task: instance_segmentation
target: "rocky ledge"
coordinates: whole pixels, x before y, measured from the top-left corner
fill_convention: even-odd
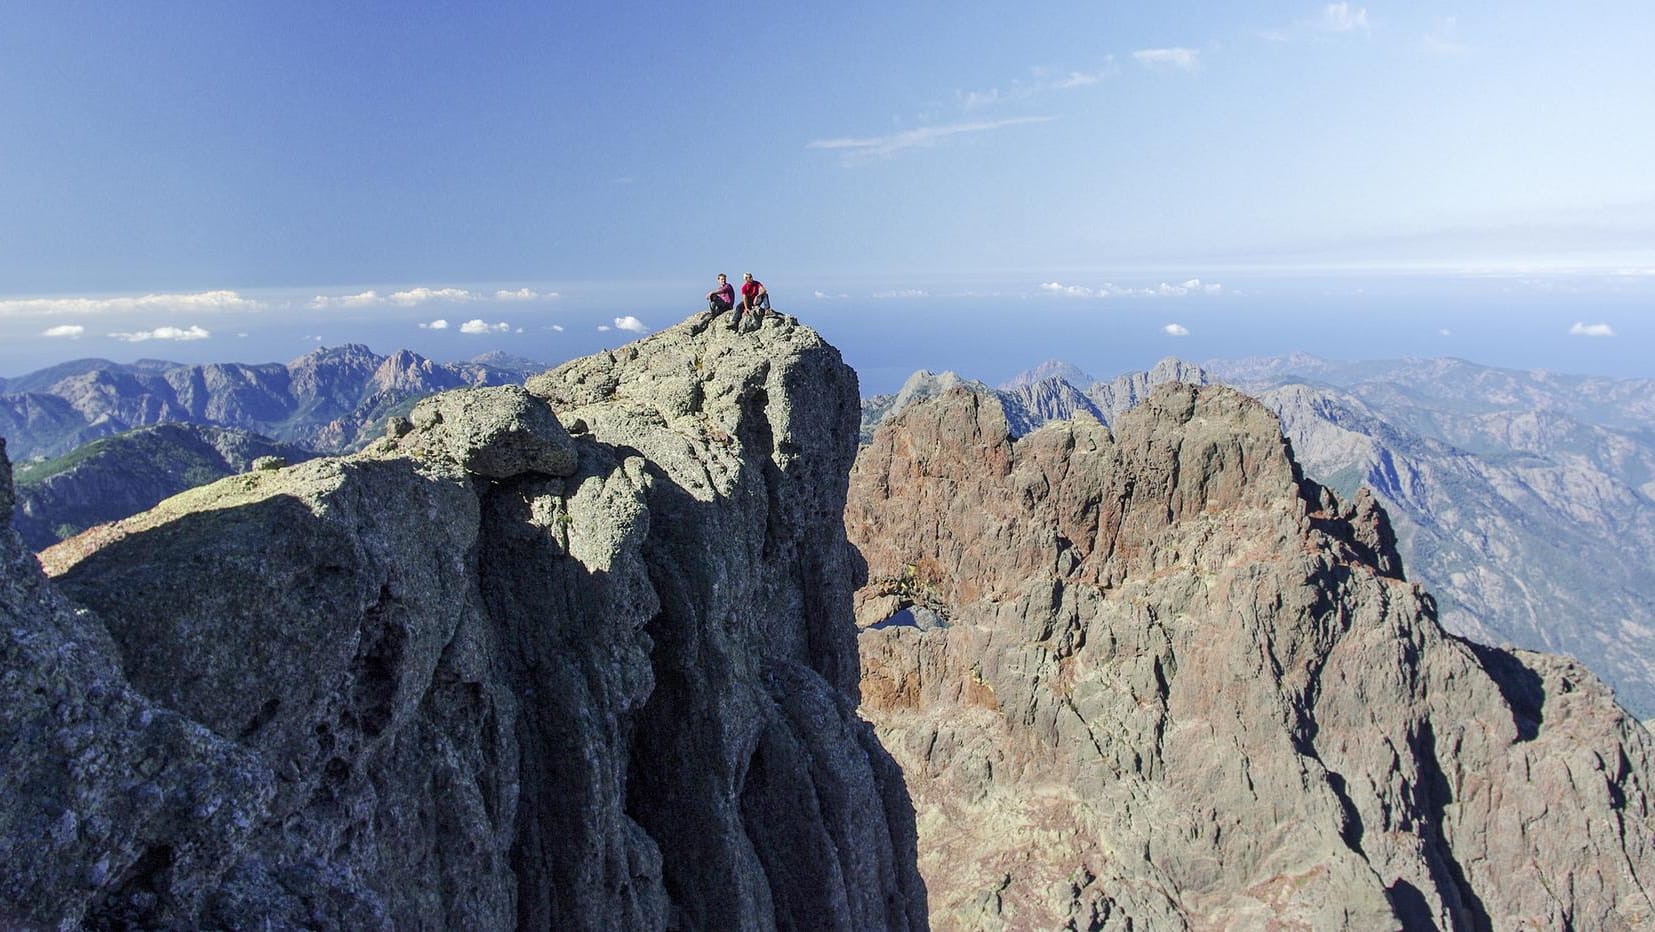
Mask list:
[[[0,926],[347,928],[921,928],[926,922],[910,806],[896,768],[856,711],[858,671],[851,598],[860,568],[844,537],[842,514],[859,421],[856,376],[816,334],[784,318],[740,334],[703,315],[643,340],[511,386],[450,392],[427,400],[364,453],[230,477],[43,552],[48,581],[11,531],[2,528],[0,719]]]
[[[1164,385],[1109,430],[1090,417],[1049,425],[1014,441],[996,398],[960,389],[908,408],[879,430],[856,462],[847,512],[848,535],[866,557],[869,582],[858,594],[865,714],[902,767],[917,810],[921,866],[937,928],[1632,929],[1655,925],[1651,737],[1582,666],[1561,657],[1484,648],[1444,633],[1429,595],[1405,581],[1385,514],[1364,494],[1348,507],[1300,474],[1273,414],[1231,389]]]

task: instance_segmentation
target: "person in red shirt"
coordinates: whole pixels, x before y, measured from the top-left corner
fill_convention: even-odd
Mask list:
[[[770,302],[767,290],[762,283],[754,279],[751,272],[744,274],[744,281],[741,287],[742,302],[741,309],[745,311],[755,319],[761,321],[771,310]]]

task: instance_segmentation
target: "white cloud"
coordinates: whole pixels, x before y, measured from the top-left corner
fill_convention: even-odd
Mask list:
[[[1161,283],[1155,287],[1136,288],[1119,286],[1111,282],[1095,287],[1076,285],[1067,285],[1054,281],[1041,283],[1039,287],[1043,292],[1068,297],[1088,298],[1135,297],[1179,297],[1195,295],[1216,296],[1224,293],[1224,287],[1218,283],[1205,283],[1197,277],[1178,284]]]
[[[1042,283],[1039,287],[1045,291],[1066,296],[1077,297],[1091,297],[1097,294],[1095,290],[1089,287],[1074,285],[1064,285],[1055,281]]]
[[[1327,4],[1318,23],[1319,28],[1333,32],[1348,32],[1360,29],[1365,30],[1369,28],[1366,8],[1353,7],[1349,2],[1342,2]]]
[[[1169,323],[1163,328],[1164,332],[1171,336],[1178,337],[1188,336],[1190,331],[1182,325],[1177,323]]]
[[[648,332],[650,328],[635,316],[629,315],[614,318],[614,328],[639,333]]]
[[[410,306],[434,300],[453,301],[470,301],[479,299],[477,295],[464,289],[452,288],[432,289],[424,286],[392,293],[387,300],[393,303],[404,306]]]
[[[816,290],[812,292],[815,300],[827,300],[848,299],[850,295],[843,293],[827,293],[820,290]]]
[[[1195,70],[1199,63],[1199,50],[1180,47],[1137,50],[1132,53],[1133,58],[1145,67],[1170,67],[1185,70]]]
[[[455,288],[441,288],[437,289],[421,286],[382,295],[373,289],[350,295],[332,296],[317,295],[310,303],[310,308],[319,309],[338,307],[368,307],[390,305],[410,307],[433,301],[466,302],[482,300],[483,296],[465,289]],[[497,300],[524,300],[515,292],[498,291],[495,296]]]
[[[86,327],[79,325],[58,325],[49,328],[43,332],[43,336],[49,337],[77,339],[84,334]]]
[[[805,148],[816,149],[841,150],[849,157],[861,158],[888,157],[902,150],[933,146],[938,142],[958,135],[990,131],[1011,126],[1047,122],[1056,118],[1048,116],[1031,116],[988,121],[973,121],[934,126],[926,126],[877,137],[846,137],[810,141]]]
[[[1605,337],[1611,337],[1615,335],[1611,326],[1606,323],[1586,324],[1582,322],[1576,322],[1569,330],[1570,336]]]
[[[876,299],[888,299],[919,298],[928,297],[929,293],[923,289],[898,289],[878,292],[871,295]]]
[[[1094,85],[1119,73],[1119,68],[1114,64],[1113,56],[1109,56],[1103,69],[1092,72],[1071,71],[1065,76],[1054,80],[1051,85],[1055,89],[1063,90]]]
[[[1203,283],[1199,278],[1192,278],[1178,285],[1170,285],[1162,282],[1155,291],[1159,296],[1216,295],[1222,293],[1222,285],[1215,283]]]
[[[558,324],[551,325],[551,329],[556,332],[563,332],[564,328],[562,325]]]
[[[0,300],[0,316],[113,313],[140,311],[181,311],[200,312],[253,311],[262,309],[264,304],[240,296],[237,292],[228,289],[195,293],[166,293],[137,296],[37,298]]]
[[[1113,56],[1105,56],[1103,67],[1095,71],[1072,70],[1064,74],[1055,76],[1047,69],[1032,69],[1032,80],[1014,80],[1002,88],[997,87],[984,91],[956,91],[956,97],[962,110],[970,112],[997,105],[1022,101],[1054,91],[1061,91],[1091,86],[1119,73]]]
[[[211,332],[197,325],[193,325],[187,328],[164,326],[147,331],[127,332],[113,332],[107,335],[113,338],[131,343],[144,342],[150,340],[192,341],[206,339],[211,336]]]
[[[597,332],[607,332],[613,329],[610,325],[605,324],[601,324],[596,326]]]
[[[437,319],[427,323],[421,323],[418,325],[421,329],[442,330],[449,328],[449,322],[445,319]]]
[[[514,290],[498,290],[493,294],[496,301],[527,301],[549,299],[553,299],[559,296],[555,292],[541,293],[527,287]]]
[[[310,303],[310,308],[319,309],[338,307],[368,307],[392,305],[403,307],[412,307],[431,302],[445,302],[458,303],[491,300],[502,302],[518,302],[557,299],[557,292],[539,292],[530,288],[498,289],[489,294],[454,287],[436,288],[420,286],[384,294],[371,290],[349,295],[328,296],[318,295]]]
[[[1442,328],[1438,331],[1440,336],[1447,337],[1452,336],[1452,331],[1448,328]]]
[[[509,324],[503,322],[490,324],[481,319],[472,319],[460,325],[459,329],[462,334],[484,334],[494,332],[509,332],[511,328]]]
[[[353,307],[370,306],[383,303],[384,299],[373,290],[368,290],[354,295],[338,296],[316,296],[310,303],[310,307],[317,309],[332,307]]]

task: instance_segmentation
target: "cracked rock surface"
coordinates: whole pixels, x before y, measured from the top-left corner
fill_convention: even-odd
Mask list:
[[[857,595],[864,713],[904,771],[917,811],[920,862],[936,928],[1638,929],[1655,924],[1655,818],[1651,814],[1652,738],[1582,666],[1561,657],[1483,647],[1444,633],[1429,596],[1405,580],[1385,513],[1367,496],[1348,507],[1300,474],[1273,414],[1228,388],[1167,385],[1119,419],[1114,433],[1091,418],[1047,425],[1013,442],[998,399],[957,389],[909,407],[877,431],[853,470],[846,531],[867,560],[869,581]]]

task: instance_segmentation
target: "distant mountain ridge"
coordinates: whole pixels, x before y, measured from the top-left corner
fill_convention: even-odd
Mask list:
[[[1499,369],[1453,359],[1340,362],[1300,355],[1189,363],[1169,357],[1150,370],[1078,387],[1044,374],[1078,368],[1049,362],[988,391],[1000,399],[1013,435],[1022,436],[1047,421],[1090,415],[1111,426],[1160,382],[1224,382],[1252,394],[1276,412],[1306,473],[1346,497],[1367,484],[1393,519],[1408,577],[1424,583],[1440,601],[1441,620],[1452,631],[1481,640],[1576,655],[1615,687],[1621,701],[1642,717],[1655,716],[1655,570],[1647,560],[1655,545],[1655,382]],[[899,404],[880,412],[870,399],[864,407],[864,436]]]
[[[94,525],[123,518],[150,508],[167,497],[226,476],[247,471],[258,457],[278,457],[290,465],[310,459],[316,455],[292,444],[282,444],[246,431],[185,423],[165,423],[102,438],[55,459],[28,464],[16,472],[16,509],[11,521],[27,546],[37,551]]]
[[[932,397],[960,384],[980,393],[995,395],[1003,405],[1013,436],[1021,436],[1050,421],[1069,419],[1081,413],[1108,424],[1146,397],[1153,386],[1171,381],[1205,385],[1209,379],[1201,368],[1168,356],[1148,371],[1128,373],[1109,381],[1096,380],[1083,385],[1071,382],[1069,376],[1090,377],[1077,367],[1054,359],[1008,380],[995,389],[980,381],[966,379],[953,372],[932,373],[923,369],[914,373],[897,393],[871,396],[863,400],[862,441],[867,443],[875,426],[917,400]]]
[[[155,360],[124,364],[98,359],[75,360],[0,382],[0,436],[7,436],[13,456],[20,461],[60,455],[94,439],[153,424],[179,422],[243,429],[320,452],[341,452],[357,448],[376,433],[388,415],[405,412],[420,397],[457,387],[515,383],[544,368],[533,361],[500,353],[460,363],[440,363],[405,349],[382,357],[359,343],[317,349],[288,363],[188,365]]]

